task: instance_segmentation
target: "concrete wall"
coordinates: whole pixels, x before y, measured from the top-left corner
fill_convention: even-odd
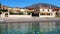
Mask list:
[[[43,15],[38,16],[41,17],[55,17],[55,16]]]
[[[29,15],[10,15],[7,17],[20,17],[24,18],[28,17],[28,18],[33,16]]]
[[[5,17],[5,14],[9,12],[2,12],[1,17]]]

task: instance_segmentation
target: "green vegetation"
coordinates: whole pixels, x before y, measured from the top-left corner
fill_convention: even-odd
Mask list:
[[[1,7],[1,2],[0,4],[0,9]]]
[[[24,15],[24,13],[20,11],[17,13],[12,12],[14,11],[10,11],[10,14],[13,15]]]
[[[5,9],[7,10],[4,9],[1,11],[6,12],[9,10]]]
[[[1,2],[0,5],[0,13],[5,12],[9,11],[8,10],[3,8],[2,10],[1,7]]]
[[[28,10],[28,15],[29,15],[34,12],[29,12]]]
[[[24,15],[24,13],[20,11],[19,13],[20,15]]]
[[[13,8],[10,10],[10,14],[13,15],[22,15],[25,14],[21,11],[14,11]]]

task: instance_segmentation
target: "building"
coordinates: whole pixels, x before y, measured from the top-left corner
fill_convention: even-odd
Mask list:
[[[2,4],[0,9],[1,9],[0,13],[0,17],[7,17],[6,14],[8,15],[8,7],[3,5]]]
[[[23,15],[23,16],[29,15],[30,17],[56,17],[56,16],[59,16],[59,11],[60,11],[60,8],[52,8],[51,6],[41,6],[40,4],[38,8],[32,8],[32,7],[28,8],[27,9],[25,8],[24,10],[23,8],[18,8],[17,6],[16,8],[7,7],[7,6],[1,6],[1,9],[4,10],[4,12],[2,12],[1,17],[6,17],[6,14],[7,14],[7,17],[10,17],[11,16],[11,17],[14,16],[14,17],[18,17],[19,16],[19,17]],[[15,16],[15,15],[17,15]],[[6,11],[6,12],[5,12]],[[28,16],[27,17],[28,17]]]
[[[40,10],[39,8],[40,14],[39,13],[40,17],[55,17],[55,11],[52,10],[55,10],[51,8],[51,5],[50,7],[40,6]]]

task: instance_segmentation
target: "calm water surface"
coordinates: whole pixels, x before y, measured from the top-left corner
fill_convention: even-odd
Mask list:
[[[60,22],[36,22],[30,23],[26,22],[28,23],[0,23],[0,34],[60,34]]]

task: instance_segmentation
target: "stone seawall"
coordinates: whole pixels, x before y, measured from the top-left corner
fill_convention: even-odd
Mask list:
[[[23,18],[22,16],[22,18],[10,17],[6,17],[4,18],[0,18],[0,22],[60,22],[60,18],[44,18],[32,17],[30,18],[26,17],[28,18]]]

